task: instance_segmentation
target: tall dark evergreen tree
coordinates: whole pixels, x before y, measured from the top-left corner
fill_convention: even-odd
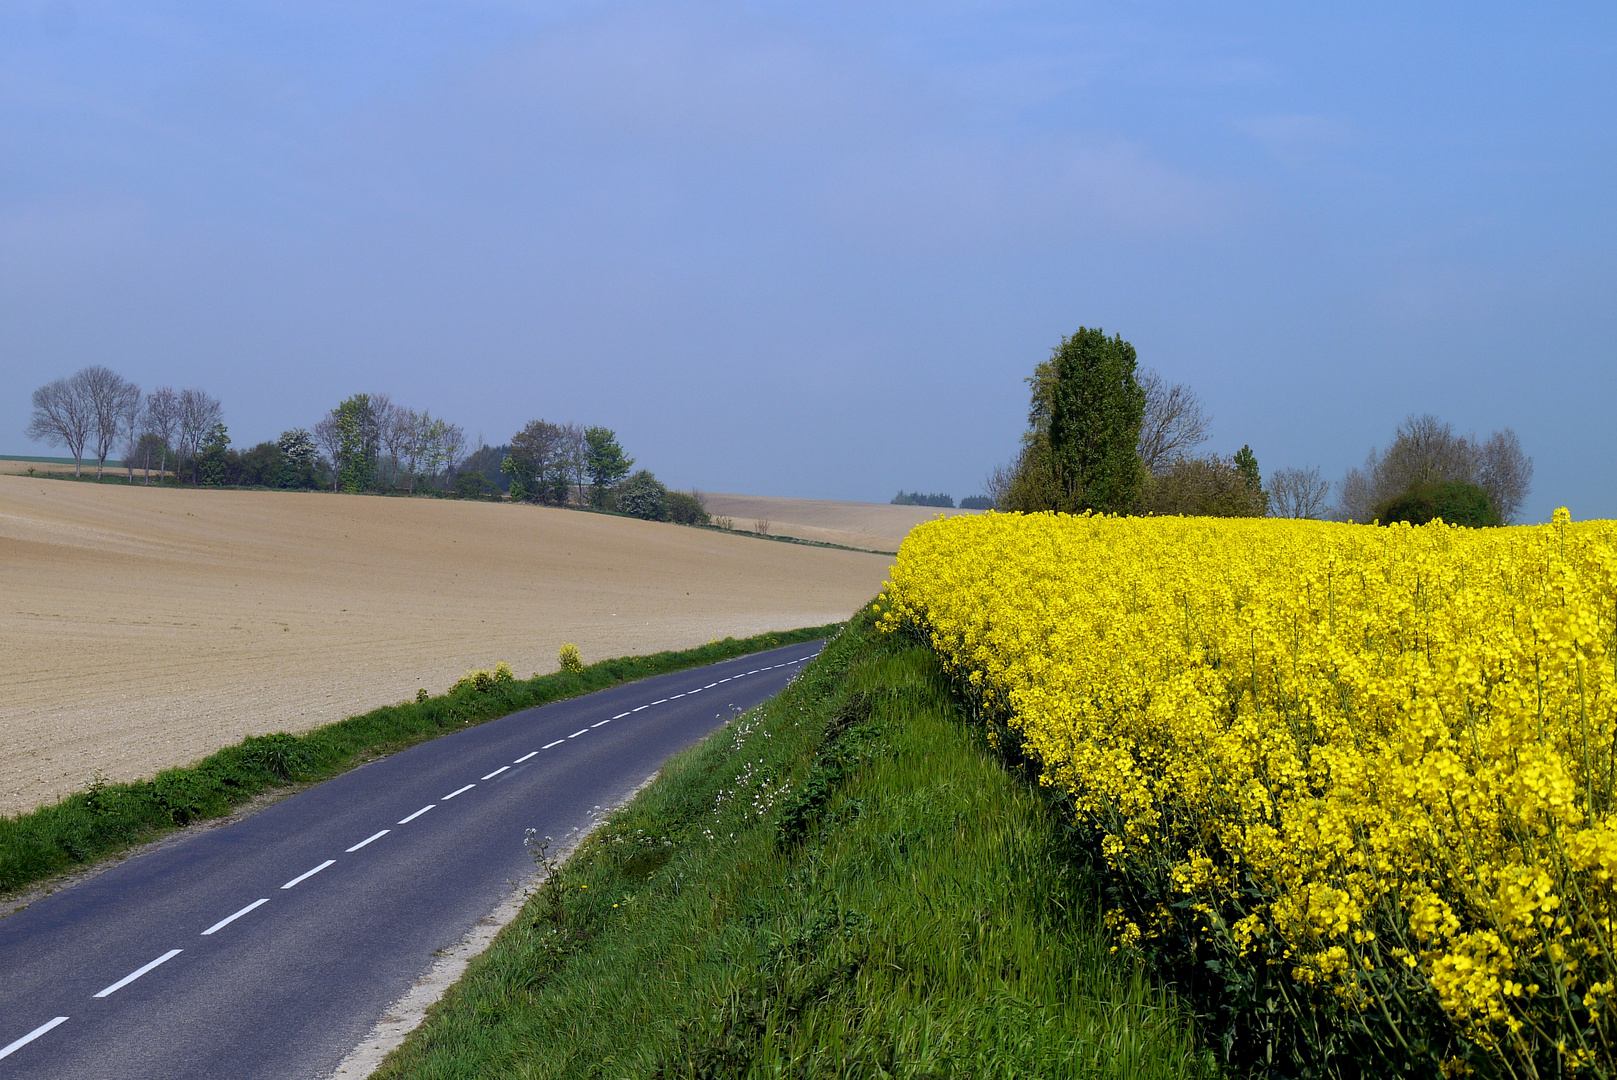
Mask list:
[[[1146,394],[1135,378],[1137,360],[1135,349],[1119,335],[1108,338],[1100,328],[1082,328],[1064,339],[1052,357],[1053,371],[1049,419],[1050,472],[1056,489],[1059,510],[1128,513],[1134,506],[1146,477],[1138,451]]]

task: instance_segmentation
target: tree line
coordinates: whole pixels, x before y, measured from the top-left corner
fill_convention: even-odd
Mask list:
[[[1119,336],[1084,327],[1062,341],[1026,381],[1032,390],[1028,424],[1016,459],[991,471],[985,483],[992,504],[1002,510],[1302,518],[1423,523],[1437,517],[1452,523],[1483,527],[1513,521],[1530,490],[1533,466],[1512,429],[1496,430],[1485,440],[1455,434],[1451,426],[1430,415],[1411,416],[1397,428],[1386,452],[1373,448],[1363,467],[1350,470],[1336,486],[1337,501],[1318,467],[1278,469],[1265,481],[1249,444],[1229,457],[1196,452],[1209,436],[1210,419],[1194,392],[1183,383],[1169,383],[1156,372],[1139,368],[1135,348]]]
[[[309,429],[294,428],[245,450],[232,449],[221,402],[203,390],[159,387],[149,393],[99,364],[44,385],[33,392],[33,414],[25,432],[29,438],[66,448],[75,460],[75,476],[83,477],[85,460],[94,460],[96,480],[103,479],[110,455],[119,451],[130,481],[181,483],[206,486],[249,486],[415,494],[425,492],[472,498],[506,495],[514,502],[586,506],[690,524],[706,524],[710,521],[699,494],[670,491],[648,470],[637,470],[610,427],[532,420],[500,447],[481,445],[469,452],[464,427],[393,401],[387,393],[356,393],[338,403]]]

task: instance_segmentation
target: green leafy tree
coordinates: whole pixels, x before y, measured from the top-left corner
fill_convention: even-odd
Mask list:
[[[1107,337],[1101,329],[1082,328],[1064,339],[1048,361],[1040,364],[1029,381],[1033,394],[1023,449],[1006,492],[1007,509],[1123,513],[1134,508],[1147,476],[1138,449],[1147,396],[1135,377],[1137,358],[1134,348],[1119,336]]]
[[[509,453],[500,470],[512,479],[512,485],[521,484],[525,497],[552,504],[560,504],[566,502],[570,476],[570,464],[567,453],[567,433],[564,426],[542,420],[533,420],[512,437]]]
[[[230,482],[230,460],[228,450],[230,441],[226,425],[220,422],[214,424],[202,442],[197,457],[196,475],[200,484],[215,486],[220,486]]]
[[[308,429],[296,428],[282,433],[275,444],[281,455],[280,476],[275,486],[286,488],[300,488],[311,489],[319,486],[319,455],[314,439]]]
[[[512,502],[520,502],[528,500],[530,487],[534,479],[531,467],[524,461],[508,454],[502,461],[498,469],[506,479],[506,485]]]
[[[600,506],[605,504],[608,492],[628,475],[635,460],[626,456],[613,430],[600,426],[591,426],[584,431],[586,471],[592,484],[590,498],[592,505]]]
[[[1205,517],[1258,517],[1267,513],[1267,499],[1261,489],[1253,487],[1248,474],[1235,459],[1214,456],[1195,456],[1179,455],[1169,465],[1148,478],[1136,509],[1141,513]]]
[[[504,491],[509,488],[511,474],[505,470],[504,464],[510,454],[511,448],[509,444],[494,446],[484,444],[468,455],[461,466],[462,471],[474,471],[482,473],[489,481]]]
[[[620,512],[648,520],[664,520],[668,512],[668,490],[650,471],[642,469],[634,473],[617,486],[615,493],[615,505]]]
[[[1256,503],[1262,506],[1260,516],[1268,513],[1269,505],[1269,498],[1263,487],[1262,476],[1256,457],[1249,445],[1244,445],[1232,458],[1232,463]]]
[[[333,415],[337,440],[336,467],[338,486],[346,492],[365,492],[375,486],[377,471],[378,433],[369,394],[356,394],[339,404]]]
[[[451,489],[452,494],[458,498],[487,498],[498,494],[498,488],[483,475],[476,472],[464,471],[456,474]]]

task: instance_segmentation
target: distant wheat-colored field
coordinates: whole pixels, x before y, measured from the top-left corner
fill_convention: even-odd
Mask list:
[[[702,497],[710,514],[730,518],[736,530],[753,531],[759,521],[767,521],[770,534],[893,553],[912,527],[936,517],[976,513],[968,510],[792,498],[703,493]]]
[[[0,474],[0,638],[7,654],[0,668],[0,813],[15,813],[61,798],[96,774],[127,781],[194,760],[249,734],[309,728],[413,695],[419,686],[440,693],[468,668],[507,660],[520,675],[554,670],[561,642],[576,642],[587,661],[845,619],[878,590],[891,561],[878,555],[783,544],[672,525],[532,506],[312,493],[192,490],[82,484]]]

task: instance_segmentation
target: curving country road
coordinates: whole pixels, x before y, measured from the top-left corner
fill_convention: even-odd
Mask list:
[[[163,845],[0,920],[0,1078],[311,1079],[329,1074],[443,949],[456,943],[534,869],[522,843],[525,828],[559,837],[590,824],[590,809],[611,804],[635,789],[672,754],[697,742],[732,716],[773,696],[821,647],[809,642],[650,679],[526,711],[447,735],[336,777],[241,821]]]

